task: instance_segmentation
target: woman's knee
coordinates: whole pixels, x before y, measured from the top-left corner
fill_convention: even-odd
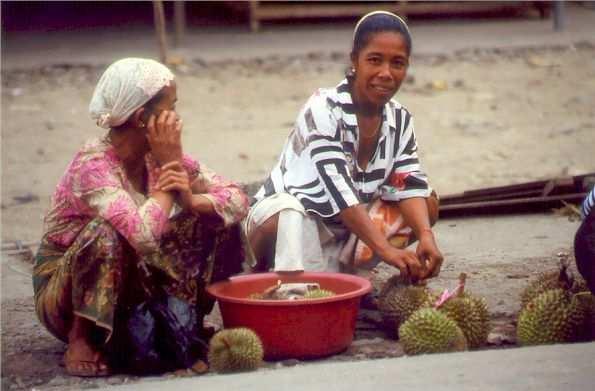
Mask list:
[[[124,237],[105,219],[98,217],[88,223],[80,233],[77,239],[82,240],[86,243],[89,243],[92,247],[101,246],[105,249],[106,247],[120,249],[124,247],[127,243]]]
[[[279,215],[281,213],[276,213],[258,226],[253,228],[252,232],[250,233],[249,238],[252,242],[252,239],[257,239],[269,241],[274,241],[277,235]]]

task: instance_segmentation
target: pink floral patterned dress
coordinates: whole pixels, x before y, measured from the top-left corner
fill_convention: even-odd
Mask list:
[[[212,202],[218,218],[204,218],[175,208],[169,217],[153,198],[135,191],[113,147],[105,140],[96,139],[89,142],[75,155],[58,184],[52,199],[51,208],[45,219],[45,231],[36,260],[33,279],[37,313],[40,320],[53,334],[62,339],[66,338],[70,320],[74,314],[93,320],[98,325],[112,332],[116,305],[124,300],[126,288],[133,285],[128,283],[130,265],[136,265],[141,259],[164,276],[163,283],[168,292],[201,305],[208,312],[213,303],[204,292],[204,286],[240,271],[243,256],[238,223],[246,215],[249,200],[239,186],[223,178],[185,154],[182,162],[191,179],[201,190],[201,194]],[[148,175],[147,194],[151,195],[157,180],[157,165],[150,153],[145,158]]]

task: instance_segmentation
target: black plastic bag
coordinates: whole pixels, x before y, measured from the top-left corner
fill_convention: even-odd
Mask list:
[[[157,298],[153,298],[137,305],[131,309],[124,324],[123,336],[126,348],[121,356],[122,364],[128,371],[138,374],[156,374],[183,368],[189,368],[198,360],[205,357],[208,348],[206,342],[201,338],[202,326],[199,322],[195,307],[184,301],[172,296],[164,295]]]
[[[158,282],[158,278],[143,263],[139,263],[133,291],[144,292],[133,301],[139,304],[126,308],[120,307],[116,319],[116,327],[118,331],[114,333],[115,338],[110,343],[111,359],[115,366],[136,374],[157,374],[183,368],[190,368],[200,359],[206,360],[208,347],[202,323],[203,315],[196,306],[178,298],[167,294]]]
[[[123,366],[127,367],[130,371],[137,373],[159,373],[167,370],[165,367],[167,363],[163,362],[157,349],[156,341],[157,335],[157,328],[156,321],[147,302],[135,306],[130,313],[125,325],[124,331],[125,335],[123,339],[125,342],[126,350],[122,356]]]

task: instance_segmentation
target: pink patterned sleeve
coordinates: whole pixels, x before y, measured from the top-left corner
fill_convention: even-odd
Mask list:
[[[202,189],[201,194],[211,201],[217,214],[221,217],[225,227],[241,221],[246,216],[249,206],[248,198],[239,185],[222,177],[202,164],[197,179],[199,188]]]
[[[142,253],[151,252],[157,250],[161,236],[166,226],[167,216],[161,207],[154,199],[150,198],[139,208],[130,195],[124,188],[118,177],[111,171],[109,166],[100,160],[84,162],[77,170],[78,174],[73,182],[73,188],[76,196],[80,198],[94,213],[106,219],[131,245],[137,252]]]

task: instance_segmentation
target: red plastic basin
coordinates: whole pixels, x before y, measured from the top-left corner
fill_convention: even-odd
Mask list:
[[[293,272],[291,273],[260,273],[233,277],[228,280],[216,283],[207,287],[207,291],[218,300],[225,328],[246,327],[256,331],[263,343],[266,361],[291,358],[306,359],[328,356],[345,350],[352,343],[361,297],[372,290],[369,280],[356,276],[338,273],[310,272]],[[333,291],[337,295],[326,298],[303,300],[256,300],[246,298],[253,293],[261,293],[267,288],[276,284],[279,279],[284,283],[305,282],[318,282],[321,288]]]

